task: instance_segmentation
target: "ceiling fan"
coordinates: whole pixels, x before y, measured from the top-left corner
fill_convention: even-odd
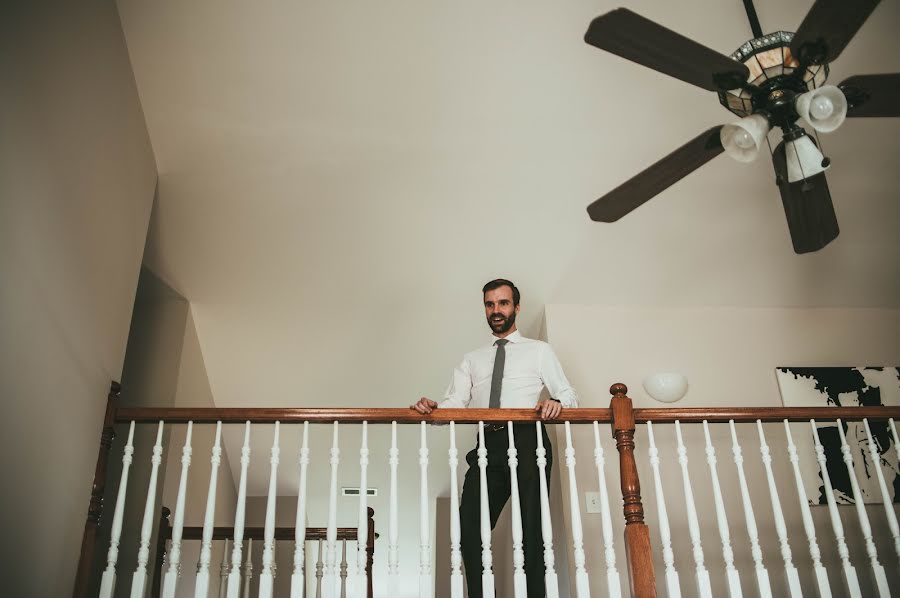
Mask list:
[[[591,204],[587,210],[593,221],[610,222],[618,220],[724,151],[740,162],[754,161],[773,126],[782,129],[783,138],[771,155],[795,253],[819,251],[840,234],[824,171],[830,166],[815,142],[797,122],[801,117],[815,132],[831,132],[847,117],[900,117],[900,73],[852,76],[836,86],[826,84],[830,63],[837,58],[878,4],[879,0],[816,0],[796,33],[780,31],[763,36],[752,0],[743,0],[754,38],[743,44],[728,57],[622,7],[593,19],[584,37],[586,43],[717,94],[723,107],[742,118],[733,123],[709,129]]]

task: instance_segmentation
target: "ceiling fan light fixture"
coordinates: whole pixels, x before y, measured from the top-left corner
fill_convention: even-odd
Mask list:
[[[847,115],[848,105],[845,95],[838,87],[831,85],[826,85],[799,95],[795,101],[795,108],[798,115],[802,118],[814,129],[819,132],[826,133],[836,130],[844,121]]]
[[[789,184],[809,178],[827,170],[830,165],[814,142],[801,129],[799,135],[796,139],[785,142],[785,155]]]
[[[727,154],[734,159],[740,162],[752,162],[758,156],[761,145],[765,140],[770,128],[768,120],[763,114],[753,114],[733,123],[723,126],[720,132],[721,143]]]
[[[730,55],[732,59],[745,65],[749,69],[748,84],[734,89],[718,92],[720,103],[727,109],[738,116],[743,117],[752,114],[755,107],[753,99],[753,87],[767,88],[786,77],[793,77],[800,88],[805,91],[813,90],[824,85],[829,73],[828,65],[802,64],[791,52],[790,45],[794,34],[786,31],[779,31],[747,41]]]

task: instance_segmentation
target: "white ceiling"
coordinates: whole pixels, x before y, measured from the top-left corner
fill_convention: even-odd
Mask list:
[[[608,2],[546,1],[226,2],[215,0],[119,0],[118,4],[159,171],[159,196],[148,241],[147,265],[191,301],[212,389],[219,406],[406,405],[421,394],[440,395],[455,361],[487,333],[480,306],[480,285],[498,275],[516,280],[523,292],[523,328],[535,336],[546,303],[900,307],[897,229],[900,224],[900,121],[883,119],[851,121],[822,141],[834,164],[828,176],[843,234],[821,253],[794,255],[768,157],[746,166],[722,156],[615,225],[592,223],[584,212],[588,203],[711,125],[732,120],[714,95],[600,51],[581,41],[590,19],[616,6]],[[628,3],[631,9],[727,54],[751,36],[740,0],[642,1]],[[900,71],[900,3],[884,1],[832,69],[834,84],[852,74]],[[764,30],[795,29],[811,2],[757,1]]]

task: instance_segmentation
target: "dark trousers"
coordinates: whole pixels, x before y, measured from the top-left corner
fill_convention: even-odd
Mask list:
[[[537,446],[536,429],[534,423],[514,424],[514,435],[518,461],[517,472],[520,499],[525,563],[524,568],[527,580],[528,598],[541,598],[545,597],[544,578],[543,542],[541,528],[540,484],[535,452]],[[482,598],[482,568],[480,525],[480,473],[476,446],[466,457],[469,467],[465,477],[460,509],[462,559],[464,564],[469,598]],[[491,530],[495,527],[500,515],[510,496],[511,482],[507,451],[509,447],[508,432],[506,428],[485,433],[488,463],[486,468]],[[552,449],[545,429],[542,425],[544,447],[547,452],[546,478],[549,483],[552,460]],[[502,541],[511,543],[511,538]]]

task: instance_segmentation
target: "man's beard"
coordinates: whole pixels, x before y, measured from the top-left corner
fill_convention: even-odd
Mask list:
[[[490,317],[487,318],[488,323],[494,334],[503,334],[509,331],[515,323],[516,313],[514,312],[507,318],[505,317],[501,320],[496,322]]]

